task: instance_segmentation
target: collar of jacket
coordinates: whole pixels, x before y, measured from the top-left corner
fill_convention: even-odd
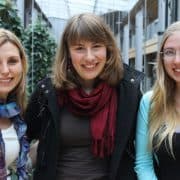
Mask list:
[[[135,84],[139,85],[142,80],[144,79],[145,75],[143,72],[137,70],[132,68],[128,65],[124,63],[123,66],[124,70],[124,74],[123,79],[132,83]]]
[[[48,106],[52,115],[53,122],[55,126],[56,136],[58,132],[57,130],[58,124],[58,120],[60,116],[60,112],[59,107],[57,100],[56,93],[54,86],[53,86],[50,78],[49,77],[44,79],[40,82],[39,86],[40,85],[41,90],[46,98],[48,102]]]

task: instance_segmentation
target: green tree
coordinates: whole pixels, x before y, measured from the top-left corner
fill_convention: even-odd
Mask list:
[[[29,65],[28,84],[28,89],[30,94],[33,90],[38,81],[45,77],[49,75],[51,70],[50,68],[55,55],[56,45],[55,41],[51,36],[49,32],[48,28],[45,23],[42,22],[40,18],[38,18],[33,27],[30,24],[28,27],[25,31],[25,35],[24,44],[29,58]]]
[[[11,0],[0,0],[0,27],[2,27],[11,31],[15,33],[17,36],[18,37],[22,40],[23,38],[23,30],[24,30],[22,25],[21,20],[18,15],[18,11],[15,5],[16,4],[13,4]]]

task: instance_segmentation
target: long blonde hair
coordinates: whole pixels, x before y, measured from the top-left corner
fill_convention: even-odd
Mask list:
[[[164,33],[159,49],[157,56],[157,66],[156,73],[157,77],[153,89],[153,93],[151,101],[150,117],[149,126],[149,144],[151,149],[152,147],[155,151],[159,148],[163,141],[165,141],[166,147],[169,153],[171,153],[174,157],[172,143],[173,134],[174,134],[177,123],[179,121],[178,117],[178,112],[176,111],[174,99],[175,85],[175,81],[171,78],[170,77],[165,70],[164,65],[163,58],[160,52],[164,51],[163,50],[164,45],[166,41],[174,32],[179,31],[180,34],[180,21],[179,21],[170,25]]]
[[[0,29],[0,46],[1,46],[6,43],[9,42],[16,46],[18,48],[20,56],[22,63],[23,71],[21,80],[17,86],[15,88],[8,96],[12,96],[11,95],[15,96],[16,100],[22,111],[22,115],[23,114],[26,106],[26,82],[27,68],[27,60],[25,52],[23,47],[20,41],[15,34],[8,30],[1,28]]]
[[[115,40],[109,27],[105,24],[101,18],[93,14],[86,13],[76,15],[69,19],[62,36],[59,47],[56,54],[56,58],[54,62],[52,73],[52,81],[56,88],[67,89],[72,88],[78,86],[78,74],[74,71],[68,72],[68,63],[70,63],[69,46],[70,45],[81,40],[99,42],[103,43],[107,49],[107,61],[104,69],[99,78],[99,79],[104,80],[111,85],[115,85],[119,82],[122,77],[123,73],[123,68],[121,56],[120,51],[117,46]]]

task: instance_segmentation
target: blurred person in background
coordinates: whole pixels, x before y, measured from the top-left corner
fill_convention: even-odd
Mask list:
[[[53,67],[51,78],[46,78],[40,82],[30,98],[25,116],[28,127],[27,134],[30,141],[35,139],[39,141],[37,152],[36,165],[34,173],[34,180],[111,180],[135,180],[136,176],[134,169],[134,147],[135,129],[138,106],[141,96],[141,92],[139,88],[139,77],[140,73],[129,68],[123,65],[120,53],[112,33],[107,25],[103,22],[101,18],[93,14],[84,13],[73,16],[68,22],[62,35],[62,37]]]

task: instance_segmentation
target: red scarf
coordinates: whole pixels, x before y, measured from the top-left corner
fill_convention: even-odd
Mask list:
[[[73,113],[77,115],[84,116],[90,116],[90,124],[92,139],[93,139],[92,144],[92,150],[94,155],[102,158],[111,154],[114,148],[115,126],[116,119],[117,103],[117,96],[116,89],[111,87],[105,83],[101,83],[100,85],[89,94],[88,94],[82,89],[74,89],[70,90],[65,93],[59,92],[58,95],[58,100],[60,105],[62,106],[63,104],[67,105],[68,110]]]

